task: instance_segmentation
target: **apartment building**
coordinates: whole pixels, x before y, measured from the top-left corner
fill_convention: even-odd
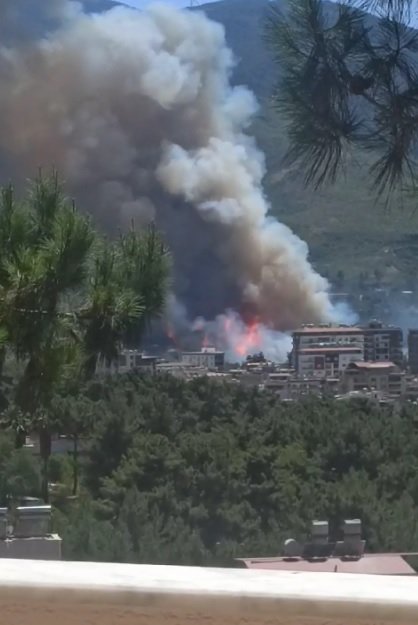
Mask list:
[[[364,360],[364,329],[354,326],[334,326],[325,324],[319,326],[307,325],[293,333],[292,365],[299,376],[332,377],[341,373],[350,362],[360,361]]]
[[[182,364],[188,366],[200,367],[211,370],[217,369],[218,370],[223,369],[225,364],[225,353],[218,351],[213,347],[203,347],[200,351],[192,352],[182,352],[180,360]]]
[[[274,373],[269,374],[264,384],[264,388],[275,393],[281,400],[297,400],[302,397],[311,395],[324,396],[332,396],[336,395],[339,389],[339,379],[334,377],[333,378],[323,377],[296,377],[292,371],[279,371]]]
[[[309,376],[316,377],[332,377],[340,375],[350,363],[363,360],[363,353],[360,348],[342,347],[329,347],[327,348],[313,348],[300,350],[299,355],[298,375],[305,377]]]
[[[410,329],[408,333],[408,363],[410,372],[414,374],[418,374],[418,329]]]
[[[321,375],[334,376],[342,373],[349,363],[362,361],[373,362],[391,362],[398,366],[402,366],[403,360],[403,335],[400,327],[386,326],[374,320],[367,326],[339,326],[324,324],[318,326],[307,325],[294,332],[293,339],[292,364],[299,375]],[[418,337],[417,339],[417,370],[418,368]]]
[[[364,361],[379,362],[389,361],[399,366],[403,365],[403,333],[400,327],[386,326],[377,321],[372,321],[368,326],[364,327],[364,335],[365,339],[364,344]]]
[[[406,378],[404,373],[392,362],[364,362],[351,362],[343,373],[342,386],[346,392],[370,390],[374,390],[390,397],[399,397],[404,395],[406,390]]]

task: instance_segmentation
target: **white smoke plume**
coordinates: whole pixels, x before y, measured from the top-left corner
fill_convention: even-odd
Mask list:
[[[210,321],[230,309],[247,319],[257,319],[265,331],[287,331],[304,322],[329,320],[336,316],[328,296],[328,283],[309,265],[307,245],[286,227],[268,216],[270,208],[262,189],[265,164],[263,155],[246,131],[257,108],[255,98],[245,87],[233,88],[228,83],[234,60],[225,42],[224,29],[201,14],[158,5],[143,13],[119,7],[103,14],[85,15],[77,2],[62,0],[42,0],[42,12],[55,23],[43,38],[4,38],[0,50],[0,172],[5,176],[30,176],[40,167],[57,166],[77,199],[111,232],[135,219],[140,224],[154,219],[163,231],[174,256],[176,297],[185,307],[190,320],[200,315]],[[15,32],[25,14],[26,0],[1,0],[0,25],[12,21]]]
[[[208,321],[202,318],[197,318],[192,325],[192,331],[201,333],[203,346],[221,345],[225,352],[229,362],[235,362],[243,360],[247,355],[261,352],[268,360],[282,363],[286,362],[292,347],[292,337],[288,334],[268,329],[264,324],[259,323],[257,318],[245,324],[236,311],[228,310],[212,321]]]

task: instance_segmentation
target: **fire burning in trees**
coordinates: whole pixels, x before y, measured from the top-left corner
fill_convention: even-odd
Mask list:
[[[181,325],[179,321],[179,316],[177,316],[178,325],[184,327],[184,332],[177,335],[178,346],[183,349],[198,349],[212,346],[221,351],[225,351],[229,362],[241,361],[247,356],[262,351],[268,359],[279,361],[284,361],[291,346],[290,336],[267,328],[258,317],[249,317],[245,323],[241,316],[234,311],[229,310],[212,321],[208,321],[201,317],[196,319],[192,324],[185,316]],[[173,339],[173,333],[169,338]]]

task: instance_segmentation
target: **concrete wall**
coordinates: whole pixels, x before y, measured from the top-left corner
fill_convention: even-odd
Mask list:
[[[4,540],[0,540],[0,558],[42,560],[61,560],[61,549],[62,541],[60,537],[56,535],[50,535],[52,536],[24,538],[9,538]]]
[[[81,563],[2,560],[0,564],[0,605],[1,623],[9,625],[416,625],[418,621],[417,577],[393,577],[320,573],[297,573],[251,570],[196,569],[176,567]]]

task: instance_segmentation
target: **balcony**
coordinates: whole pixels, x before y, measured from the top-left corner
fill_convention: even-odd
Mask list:
[[[0,560],[0,605],[2,622],[6,625],[260,625],[415,625],[418,621],[418,581],[416,577],[374,576],[350,574],[285,572],[237,569],[220,569],[112,564],[5,560]]]

